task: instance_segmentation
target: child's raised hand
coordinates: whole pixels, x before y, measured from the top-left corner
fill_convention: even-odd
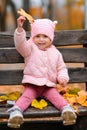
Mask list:
[[[21,32],[22,30],[23,25],[26,19],[24,16],[20,16],[17,20],[18,31]]]

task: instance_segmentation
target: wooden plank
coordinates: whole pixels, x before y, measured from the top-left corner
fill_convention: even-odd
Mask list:
[[[37,109],[30,106],[23,114],[25,119],[27,120],[27,119],[31,121],[32,122],[33,121],[37,121],[35,122],[40,121],[42,121],[43,118],[45,121],[45,118],[47,122],[47,118],[49,122],[50,120],[53,121],[55,120],[55,122],[57,118],[58,120],[58,118],[62,120],[61,116],[61,112],[54,107],[55,106],[49,105],[43,109],[39,110],[41,109]],[[9,116],[9,113],[7,113],[7,109],[8,111],[9,107],[1,107],[0,110],[0,119],[2,119],[6,118],[6,120]],[[79,111],[79,112],[78,116],[85,116],[83,115],[87,116],[87,107],[83,107],[78,105]]]
[[[26,122],[30,123],[29,122],[35,123],[38,122],[40,123],[43,122],[50,122],[51,123],[55,121],[58,122],[58,121],[62,121],[62,117],[40,117],[42,118],[38,117],[40,118],[36,117],[38,118],[24,118],[23,122],[24,120],[24,124]],[[8,119],[2,119],[1,121],[0,119],[0,123],[7,123],[8,121]]]
[[[9,35],[0,35],[0,47],[14,47],[14,43],[13,34],[12,36],[8,34]]]
[[[69,45],[77,45],[81,44],[79,45],[86,44],[87,46],[87,30],[83,29],[85,30],[61,30],[55,33],[54,44],[57,45],[61,46],[62,44],[63,46],[66,45],[64,46]]]
[[[82,83],[87,82],[87,67],[83,68],[70,68],[68,69],[70,78],[70,83]]]
[[[77,30],[60,30],[62,31],[55,32],[55,36],[54,43],[56,46],[60,45],[58,46],[64,45],[62,46],[71,45],[80,45],[78,44],[82,45],[83,44],[87,45],[87,30],[79,30],[81,31]],[[13,36],[13,32],[0,32],[0,47],[14,46]],[[27,32],[27,33],[26,37],[29,38],[30,36],[30,32]]]
[[[21,84],[23,74],[23,70],[0,70],[0,85],[11,85],[15,84],[16,85]],[[69,68],[70,83],[82,83],[87,82],[87,67],[85,68]]]
[[[59,49],[63,56],[65,62],[72,63],[87,63],[87,57],[86,59],[87,55],[87,48],[59,48]]]
[[[0,63],[4,63],[2,64],[7,63],[5,64],[10,63],[23,63],[24,61],[21,55],[19,54],[15,48],[1,48],[0,51]]]
[[[14,33],[12,32],[0,32],[0,47],[14,47]],[[30,36],[30,32],[27,32],[28,37],[27,38],[31,37]]]
[[[23,71],[21,70],[0,70],[0,85],[16,85],[17,83],[17,85],[21,84],[23,73]]]
[[[87,48],[59,48],[60,51],[63,55],[63,59],[64,57],[65,62],[74,63],[87,63],[87,58],[84,57],[87,57]],[[11,48],[5,49],[7,48],[1,48],[0,51],[0,63],[7,63],[5,64],[10,63],[23,63],[24,62],[22,56],[20,56],[20,55],[15,48]]]
[[[23,113],[25,118],[37,118],[50,117],[55,117],[60,116],[60,111],[58,111],[55,107],[51,105],[50,107],[50,105],[45,108],[43,109],[42,110],[31,107],[28,109]],[[1,107],[0,110],[0,119],[3,118],[8,118],[9,117],[9,113],[7,113],[7,111],[9,107],[8,106],[6,107]]]

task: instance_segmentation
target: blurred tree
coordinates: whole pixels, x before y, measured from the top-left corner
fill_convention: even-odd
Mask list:
[[[27,1],[23,0],[23,8],[28,14],[29,6],[29,0],[25,0]],[[26,20],[24,24],[24,28],[27,32],[29,30],[29,26],[28,28],[29,24],[28,20]]]
[[[54,0],[50,0],[48,7],[48,10],[49,14],[48,12],[49,16],[48,16],[51,20],[52,18],[53,14],[52,16],[53,9],[54,5],[53,7],[54,3]]]
[[[44,17],[43,16],[43,0],[37,0],[39,1],[35,0],[29,0],[29,4],[30,2],[29,7],[29,12],[34,18],[35,19]]]
[[[11,7],[14,18],[15,23],[16,25],[16,20],[17,16],[16,9],[14,3],[10,0],[1,0],[0,14],[0,24],[1,28],[0,29],[1,31],[5,31],[6,27],[5,19],[6,17],[7,9],[6,11],[7,8],[5,7],[10,6]]]
[[[84,0],[66,0],[66,5],[67,13],[67,17],[69,29],[79,29],[84,28],[84,12],[83,8],[82,8],[84,4]]]

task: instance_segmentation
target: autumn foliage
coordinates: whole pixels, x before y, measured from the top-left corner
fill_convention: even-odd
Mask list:
[[[58,90],[60,93],[68,102],[76,111],[77,112],[79,112],[78,107],[80,105],[84,107],[87,107],[87,91],[84,90],[78,87],[73,87],[75,86],[71,87],[68,87],[64,88],[60,86],[59,85]]]

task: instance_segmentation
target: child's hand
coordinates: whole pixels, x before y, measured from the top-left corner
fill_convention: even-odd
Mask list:
[[[60,80],[59,84],[64,87],[67,85],[67,81],[65,79],[61,79],[63,80]]]
[[[21,16],[17,19],[18,32],[21,32],[22,30],[23,25],[26,19],[25,17]]]

